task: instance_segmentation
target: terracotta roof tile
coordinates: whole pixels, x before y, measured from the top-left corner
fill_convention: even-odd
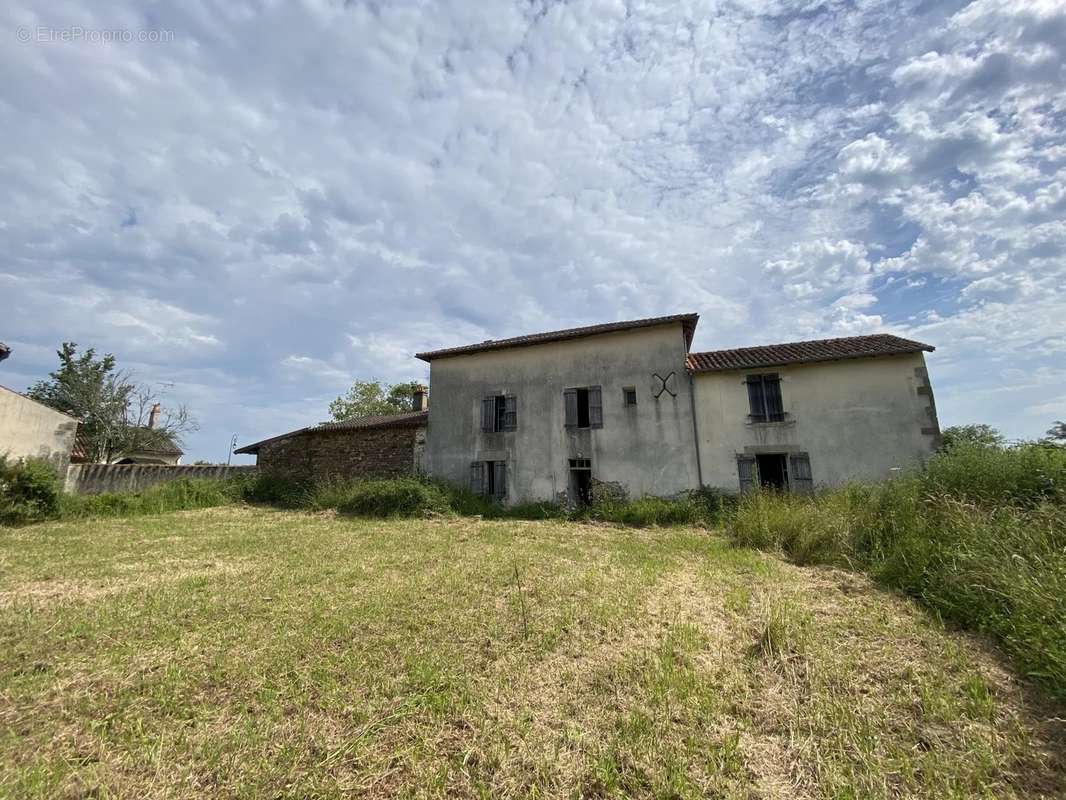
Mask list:
[[[422,410],[386,415],[366,416],[338,422],[327,422],[309,426],[253,443],[234,450],[234,454],[256,454],[262,445],[301,435],[319,432],[354,430],[373,428],[402,427],[425,425],[428,419],[428,410]]]
[[[509,348],[527,346],[586,337],[596,335],[678,322],[682,324],[686,339],[686,348],[690,346],[699,317],[698,314],[692,313],[616,322],[520,336],[497,340],[487,340],[479,343],[419,353],[415,357],[425,361],[430,361],[436,358]]]
[[[890,355],[925,351],[932,352],[935,348],[927,344],[887,334],[870,335],[796,342],[694,353],[690,353],[687,358],[687,368],[693,372],[701,372],[756,368]]]

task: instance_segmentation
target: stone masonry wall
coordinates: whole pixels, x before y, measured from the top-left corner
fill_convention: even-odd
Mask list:
[[[424,426],[393,426],[307,433],[263,445],[258,453],[258,466],[261,472],[294,480],[312,480],[316,481],[373,477],[394,477],[413,474],[417,471],[416,460],[416,443],[419,438],[424,439]]]

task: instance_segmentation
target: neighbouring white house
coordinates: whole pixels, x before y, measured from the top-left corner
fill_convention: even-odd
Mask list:
[[[69,462],[78,426],[78,420],[0,385],[0,454],[14,460],[26,458],[39,458],[51,462],[59,472],[64,470]]]
[[[800,491],[855,480],[878,480],[918,464],[937,449],[940,434],[924,353],[935,349],[927,344],[882,334],[704,352],[689,352],[699,315],[683,314],[534,334],[417,354],[430,364],[431,393],[423,465],[427,473],[510,503],[538,500],[583,503],[605,487],[634,496],[671,494],[704,486],[739,492],[760,485]]]

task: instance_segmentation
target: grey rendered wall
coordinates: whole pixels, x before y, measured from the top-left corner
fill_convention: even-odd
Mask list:
[[[76,432],[77,420],[27,398],[0,385],[0,453],[14,459],[30,457],[42,458],[51,461],[60,473],[68,463]]]
[[[593,479],[622,486],[632,496],[673,494],[698,485],[688,379],[684,371],[685,347],[681,324],[673,324],[568,341],[438,359],[431,362],[431,401],[424,462],[427,473],[466,487],[472,460],[508,461],[508,503],[557,499],[568,489],[570,458],[591,458]],[[593,385],[602,386],[604,423],[602,429],[569,430],[565,428],[564,389]],[[480,429],[481,399],[491,394],[514,394],[518,404],[518,430],[506,433],[482,433]],[[675,372],[676,397],[664,392],[657,401],[652,395],[653,372],[665,376]],[[625,408],[622,387],[636,387],[638,401],[635,407]]]
[[[755,370],[751,372],[777,372],[782,378],[782,399],[788,418],[783,423],[752,424],[747,421],[749,410],[744,371],[699,374],[694,378],[703,480],[706,485],[736,490],[740,487],[735,456],[740,453],[804,451],[810,454],[812,475],[815,485],[836,485],[850,481],[878,481],[916,465],[933,453],[939,442],[939,430],[923,355],[919,353]]]

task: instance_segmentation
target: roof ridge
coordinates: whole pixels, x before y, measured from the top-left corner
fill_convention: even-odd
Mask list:
[[[810,363],[834,360],[870,357],[936,350],[933,346],[888,333],[862,335],[749,346],[689,353],[685,364],[690,371],[697,372],[763,367],[800,363]]]
[[[477,343],[416,353],[415,357],[425,361],[430,361],[435,358],[515,347],[526,346],[586,337],[638,328],[669,324],[677,322],[682,323],[686,339],[686,348],[690,346],[699,317],[696,312],[618,321],[515,336],[501,339],[487,339]]]

